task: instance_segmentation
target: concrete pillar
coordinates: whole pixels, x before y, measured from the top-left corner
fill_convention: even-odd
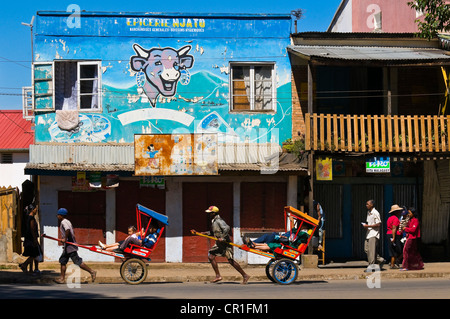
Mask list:
[[[240,194],[241,184],[238,180],[233,183],[233,242],[237,244],[242,244],[242,241],[240,227],[241,227],[240,222],[241,201]],[[238,262],[247,264],[247,258],[248,254],[242,250],[234,246],[234,259]]]
[[[298,181],[297,183],[298,177],[295,175],[291,175],[288,179],[287,188],[288,186],[287,193],[287,205],[295,208],[298,209],[298,200],[297,202],[298,195],[297,197],[298,189]]]
[[[182,262],[183,251],[182,248],[183,240],[182,233],[183,235],[182,201],[182,183],[174,177],[166,178],[166,214],[169,219],[169,227],[166,228],[166,262]]]
[[[105,222],[106,234],[106,244],[112,244],[116,242],[116,192],[114,188],[107,190],[106,191],[106,210],[105,214],[106,214],[105,218],[106,218]]]

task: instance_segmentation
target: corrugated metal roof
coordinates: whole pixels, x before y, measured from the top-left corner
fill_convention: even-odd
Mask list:
[[[424,48],[402,47],[388,47],[366,46],[332,46],[300,45],[288,45],[288,50],[296,54],[306,57],[326,59],[351,60],[378,61],[446,61],[450,61],[450,52],[436,48]]]
[[[34,142],[34,133],[31,129],[31,122],[23,119],[23,115],[21,110],[0,110],[0,150],[9,150],[28,149],[30,145]]]
[[[25,169],[44,170],[79,171],[134,171],[135,167],[135,163],[134,144],[102,144],[94,145],[72,144],[38,144],[34,145],[30,145],[30,157],[29,162]],[[280,155],[281,147],[276,144],[265,144],[259,145],[242,143],[232,144],[228,143],[218,147],[218,158],[219,170],[238,171],[260,171],[265,169],[269,170],[284,171],[298,171],[307,172],[306,166],[302,161],[291,158],[285,154]]]
[[[103,144],[95,145],[63,144],[38,144],[36,145],[30,145],[30,156],[29,163],[26,165],[26,169],[61,170],[64,171],[70,170],[83,171],[134,171],[134,144],[112,145],[107,145]]]

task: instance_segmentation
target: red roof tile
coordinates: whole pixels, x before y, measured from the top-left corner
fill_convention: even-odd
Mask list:
[[[33,144],[34,140],[34,133],[31,128],[31,122],[27,120],[23,119],[23,115],[21,110],[0,110],[0,150],[11,149],[28,149],[30,144]]]

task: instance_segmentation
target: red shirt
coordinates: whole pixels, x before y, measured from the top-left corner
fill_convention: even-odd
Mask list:
[[[407,226],[407,227],[404,228],[404,230],[407,234],[407,237],[412,239],[419,238],[420,236],[420,228],[418,219],[413,217],[409,222]]]
[[[399,220],[395,215],[393,215],[389,217],[387,221],[387,234],[392,234],[392,230],[395,225],[397,229],[397,235],[400,235],[401,233],[399,230],[400,221]]]

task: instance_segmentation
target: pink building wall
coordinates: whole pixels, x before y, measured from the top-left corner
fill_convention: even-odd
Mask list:
[[[385,32],[399,33],[406,32],[417,32],[418,30],[417,23],[415,22],[416,16],[416,11],[408,6],[408,0],[359,0],[355,1],[352,1],[352,32],[370,32],[374,30],[374,18],[377,13],[381,11],[382,31]]]

